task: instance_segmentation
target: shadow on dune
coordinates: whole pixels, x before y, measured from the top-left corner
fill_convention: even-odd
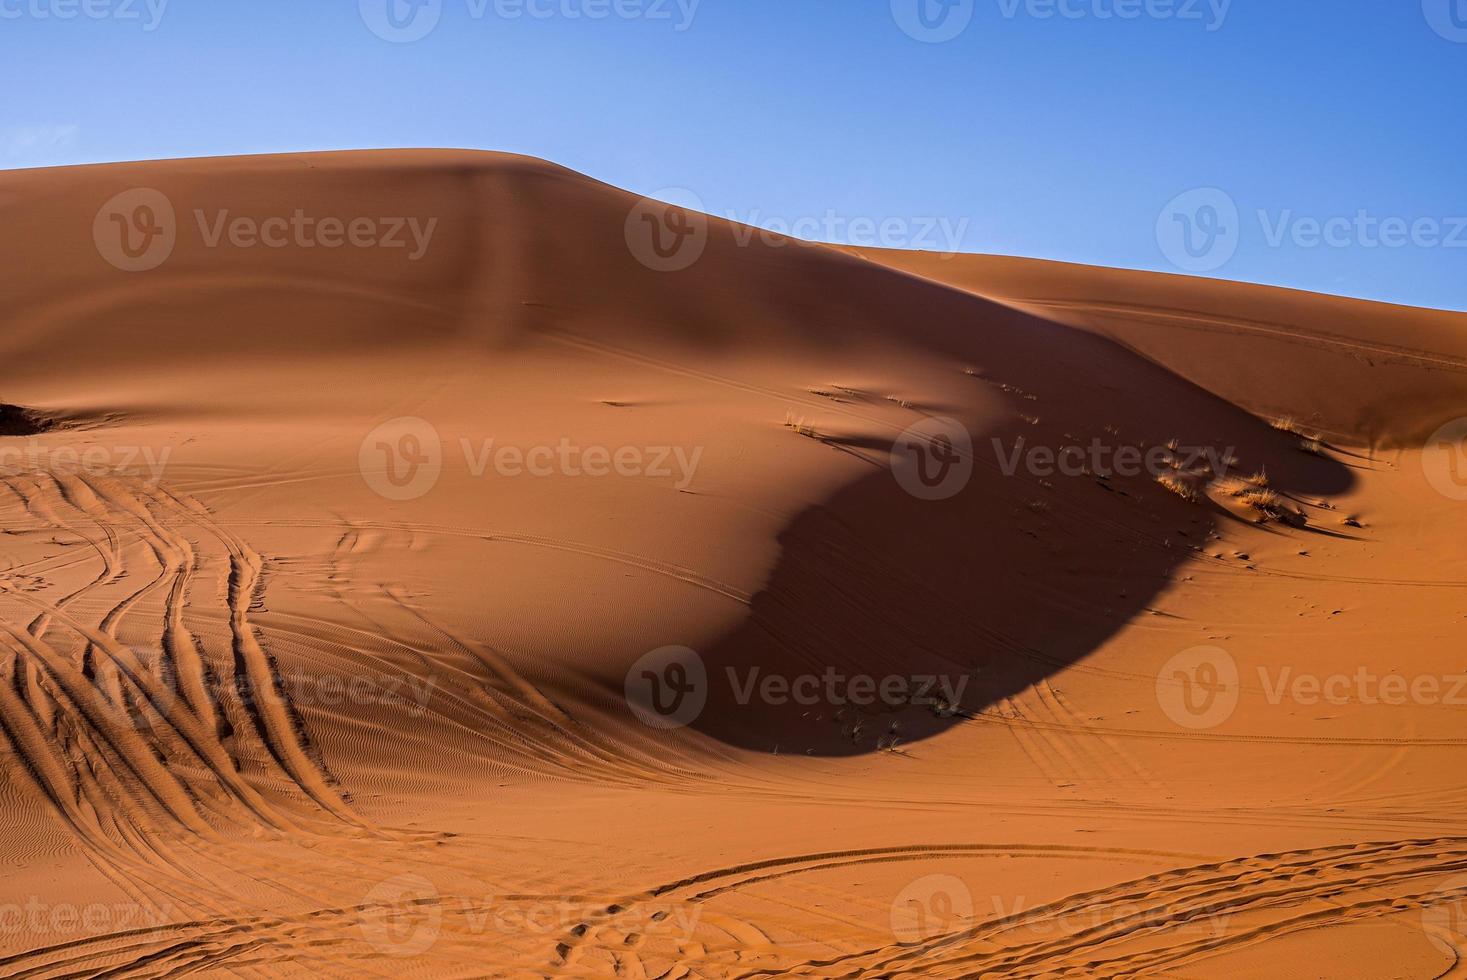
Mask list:
[[[1250,519],[1204,496],[1191,500],[1158,482],[1155,468],[1123,464],[1114,451],[1125,445],[1164,461],[1162,472],[1185,473],[1195,460],[1222,460],[1222,473],[1242,479],[1263,472],[1282,512],[1267,527],[1298,538],[1337,531],[1309,526],[1312,503],[1348,488],[1355,478],[1341,462],[1302,451],[1300,441],[1115,344],[1037,320],[1018,324],[1005,335],[1024,338],[1001,357],[989,346],[983,375],[970,380],[1002,389],[1013,410],[1001,421],[967,417],[975,463],[970,481],[949,500],[920,500],[906,492],[890,472],[891,433],[826,442],[868,460],[871,473],[798,516],[780,535],[781,558],[743,624],[701,655],[708,674],[708,702],[692,727],[725,743],[753,750],[831,756],[865,753],[930,737],[984,709],[1014,710],[1003,702],[1084,658],[1136,616],[1168,614],[1153,608],[1183,563],[1220,550],[1213,537],[1223,524]],[[1068,445],[1090,453],[1083,473],[1073,452],[1069,475],[1032,462],[1035,447],[1056,451]]]
[[[1290,535],[1329,533],[1308,523],[1312,503],[1350,488],[1355,476],[1338,460],[1304,451],[1300,440],[1116,342],[958,290],[822,248],[734,246],[732,225],[711,219],[707,254],[685,272],[663,277],[625,261],[620,285],[650,316],[627,335],[686,323],[676,342],[706,351],[728,347],[737,336],[771,350],[859,351],[875,373],[889,360],[937,370],[940,387],[908,421],[949,415],[971,435],[973,474],[961,491],[945,500],[918,500],[899,485],[890,468],[896,428],[839,435],[799,432],[868,461],[871,472],[800,515],[780,534],[781,557],[741,625],[697,655],[708,697],[690,727],[726,744],[758,751],[830,756],[859,754],[920,741],[997,705],[1090,654],[1132,619],[1151,611],[1184,562],[1219,549],[1213,535],[1225,524],[1257,516],[1213,501],[1199,480],[1192,500],[1157,481],[1170,470],[1121,466],[1116,452],[1127,446],[1141,453],[1177,445],[1185,476],[1195,453],[1223,462],[1210,474],[1240,480],[1266,473],[1273,530]],[[1070,445],[1109,454],[1102,463],[1070,475],[1029,465],[1031,449],[1053,454]],[[631,675],[669,697],[692,676],[679,665],[668,675],[638,664]]]
[[[39,435],[55,427],[53,421],[37,412],[17,406],[6,404],[0,404],[0,436],[28,436]]]

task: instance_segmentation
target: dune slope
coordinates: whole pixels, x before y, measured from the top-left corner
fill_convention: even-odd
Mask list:
[[[767,240],[522,157],[454,151],[392,151],[155,162],[0,174],[4,240],[0,478],[0,805],[8,819],[0,962],[6,975],[645,976],[1315,975],[1322,962],[1377,962],[1403,976],[1437,976],[1456,962],[1467,837],[1457,835],[1461,596],[1467,576],[1450,448],[1428,439],[1461,403],[1462,318],[1247,287],[1011,260],[870,253]],[[1380,696],[1382,677],[1400,675],[1408,696]]]

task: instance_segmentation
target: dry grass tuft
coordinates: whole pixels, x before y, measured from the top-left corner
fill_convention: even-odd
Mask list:
[[[1193,480],[1178,471],[1159,475],[1155,478],[1159,484],[1188,502],[1195,503],[1201,500],[1203,495],[1201,487]]]
[[[814,426],[807,423],[803,417],[796,417],[791,413],[787,413],[784,423],[784,426],[803,436],[819,439],[820,437]]]

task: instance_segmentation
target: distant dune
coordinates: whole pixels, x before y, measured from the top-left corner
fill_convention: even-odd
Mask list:
[[[1467,938],[1454,911],[1467,894],[1467,837],[1459,837],[1467,572],[1467,317],[1238,284],[998,257],[862,250],[769,240],[728,222],[646,201],[546,162],[486,152],[412,150],[152,162],[1,173],[0,336],[0,811],[5,819],[0,972],[7,976],[775,977],[1208,976],[1447,975]]]

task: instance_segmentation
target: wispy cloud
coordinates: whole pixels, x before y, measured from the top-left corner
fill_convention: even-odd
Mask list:
[[[74,124],[42,124],[30,126],[11,126],[0,128],[0,158],[23,160],[74,147],[79,139],[80,127]]]

